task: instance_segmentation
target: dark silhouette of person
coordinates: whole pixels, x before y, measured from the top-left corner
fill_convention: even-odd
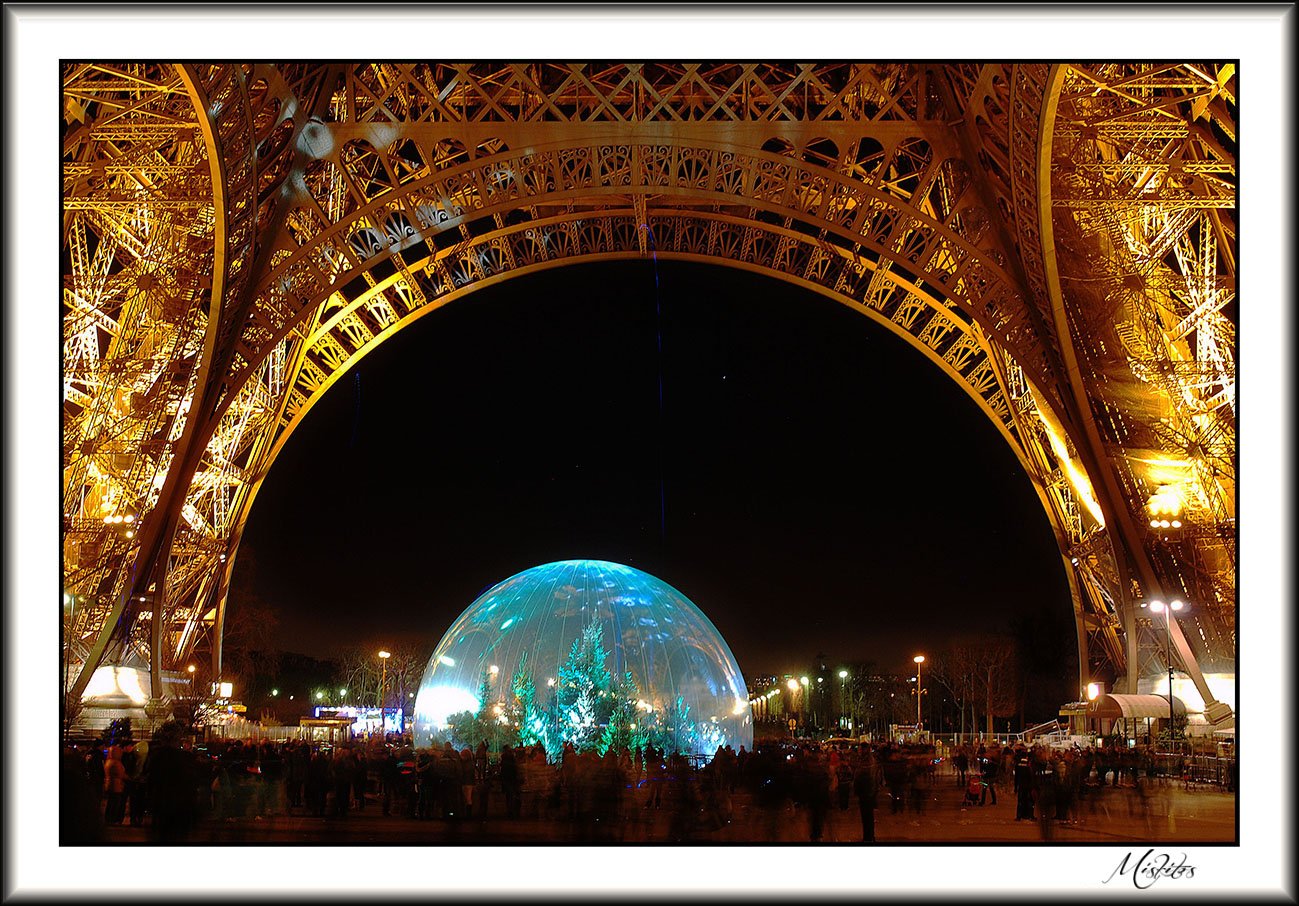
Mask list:
[[[986,804],[990,796],[992,805],[997,805],[996,785],[999,768],[999,759],[995,756],[990,755],[981,759],[982,781],[982,794],[980,800],[980,805]]]
[[[1034,807],[1033,803],[1034,789],[1033,771],[1029,754],[1026,750],[1021,749],[1016,752],[1013,772],[1014,790],[1016,794],[1016,813],[1015,820],[1032,820],[1034,816]]]
[[[520,776],[518,763],[513,748],[507,745],[501,751],[500,772],[502,790],[505,802],[506,816],[512,819],[518,819],[520,811]]]
[[[59,845],[99,844],[104,842],[105,834],[102,815],[99,807],[101,796],[100,788],[94,786],[87,775],[84,758],[75,749],[66,749],[61,756],[59,776]]]
[[[829,769],[825,760],[818,751],[809,752],[804,765],[803,787],[805,791],[804,800],[808,805],[809,827],[809,837],[812,842],[819,842],[823,837],[825,821],[831,802]]]
[[[199,774],[193,754],[179,747],[179,728],[169,729],[165,724],[150,746],[149,787],[149,811],[153,816],[150,836],[154,841],[162,843],[182,843],[191,831],[195,816],[196,786]]]
[[[877,804],[877,796],[879,784],[879,776],[872,753],[868,750],[863,752],[853,774],[852,787],[858,801],[862,827],[862,842],[876,843],[874,814]]]

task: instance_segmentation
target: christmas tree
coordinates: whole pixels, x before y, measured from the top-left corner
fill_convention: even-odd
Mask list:
[[[562,740],[571,743],[579,752],[598,748],[613,704],[609,697],[611,675],[604,665],[607,655],[603,645],[603,624],[593,619],[574,642],[567,661],[559,669],[559,698]]]

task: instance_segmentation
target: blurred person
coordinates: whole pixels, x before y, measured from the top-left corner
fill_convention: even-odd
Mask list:
[[[905,795],[907,784],[907,762],[901,753],[887,746],[883,755],[882,769],[884,782],[888,786],[893,814],[901,814],[905,808]]]
[[[506,745],[502,748],[500,764],[500,778],[505,807],[506,816],[511,819],[518,819],[520,812],[520,795],[521,785],[519,765],[512,746]]]
[[[148,810],[152,816],[149,838],[158,843],[182,843],[189,835],[195,818],[196,788],[201,778],[192,752],[180,747],[180,726],[169,721],[159,729],[151,742],[148,778]]]
[[[1016,795],[1016,810],[1015,821],[1034,819],[1034,789],[1033,772],[1030,753],[1020,745],[1016,752],[1013,770],[1014,791]]]
[[[138,743],[130,743],[122,761],[128,772],[127,793],[130,815],[130,825],[135,826],[143,826],[147,805],[147,771],[149,744],[147,740],[142,740]]]
[[[396,753],[392,746],[384,746],[378,761],[378,780],[380,787],[382,816],[387,817],[391,816],[391,807],[398,774],[398,761]]]
[[[106,796],[105,823],[114,826],[120,825],[125,818],[126,792],[128,777],[126,769],[122,762],[122,750],[120,746],[114,745],[109,747],[104,767],[104,791]]]
[[[1054,836],[1054,819],[1056,815],[1056,776],[1049,761],[1043,754],[1034,759],[1034,772],[1037,814],[1041,839],[1050,842]]]
[[[322,748],[316,748],[312,754],[308,763],[305,790],[307,805],[314,817],[324,817],[329,789],[332,779],[332,770],[330,758]]]
[[[813,842],[820,842],[824,834],[824,828],[831,801],[831,777],[828,762],[819,751],[811,751],[804,765],[804,778],[805,800],[808,809],[809,827],[809,839]]]
[[[986,804],[990,796],[991,804],[995,806],[997,802],[997,796],[996,789],[1000,763],[998,754],[985,755],[980,764],[982,775],[981,774],[982,795],[980,801],[980,805]]]
[[[853,774],[852,787],[858,801],[862,830],[862,842],[875,843],[875,809],[877,805],[878,791],[880,780],[874,757],[869,748],[865,748],[861,753]]]
[[[100,809],[101,788],[93,785],[87,774],[85,757],[73,747],[67,747],[61,754],[59,766],[59,846],[103,843],[105,839],[103,816]]]
[[[474,795],[476,790],[476,774],[473,749],[466,747],[460,751],[461,804],[463,805],[465,818],[472,817],[475,803]]]
[[[333,817],[346,819],[349,809],[354,770],[351,751],[341,747],[335,750],[332,768],[334,801],[333,802]]]

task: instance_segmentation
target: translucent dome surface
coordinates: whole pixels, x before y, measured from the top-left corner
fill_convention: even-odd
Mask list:
[[[733,655],[719,632],[697,606],[670,585],[640,570],[603,560],[568,560],[532,567],[488,589],[461,614],[438,644],[423,675],[415,706],[415,743],[423,747],[448,728],[450,715],[466,711],[489,715],[522,735],[521,742],[542,742],[553,755],[568,741],[582,748],[646,743],[690,753],[711,754],[721,745],[752,748],[752,722],[746,687]]]

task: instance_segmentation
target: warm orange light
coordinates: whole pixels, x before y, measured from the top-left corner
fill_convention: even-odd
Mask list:
[[[1148,509],[1151,515],[1161,517],[1162,526],[1167,528],[1167,522],[1163,521],[1162,517],[1171,517],[1180,515],[1184,505],[1183,495],[1174,485],[1161,485],[1148,501]]]
[[[925,657],[922,655],[918,655],[913,658],[914,662],[918,664],[925,662]]]
[[[390,652],[383,650],[378,651],[378,656],[383,659],[386,659],[390,657]]]
[[[194,665],[190,665],[186,668],[190,674],[194,673],[196,669]]]

